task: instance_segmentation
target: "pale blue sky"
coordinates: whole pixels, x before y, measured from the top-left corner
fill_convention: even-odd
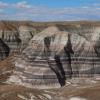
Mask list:
[[[41,21],[59,21],[76,20],[100,20],[100,0],[0,0],[0,20],[24,20]]]

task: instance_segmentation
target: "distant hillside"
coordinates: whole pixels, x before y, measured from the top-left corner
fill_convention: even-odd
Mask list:
[[[100,26],[100,21],[72,21],[58,22],[39,22],[25,21],[0,21],[0,29],[3,30],[8,30],[13,31],[11,30],[16,30],[19,28],[17,27],[23,26],[32,27],[36,28],[36,29],[41,31],[42,30],[45,28],[50,27],[48,26],[53,26],[54,25],[60,27],[61,29],[64,28],[64,29],[72,27],[76,27],[78,25],[90,27],[88,26]]]

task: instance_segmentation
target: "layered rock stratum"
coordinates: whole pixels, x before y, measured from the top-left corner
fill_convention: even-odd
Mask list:
[[[100,40],[99,36],[100,30],[100,22],[89,22],[85,21],[81,22],[55,22],[47,23],[49,22],[44,23],[26,22],[20,21],[22,22],[12,21],[0,21],[0,100],[99,100],[100,96],[100,78],[99,74],[100,74],[99,68],[100,46]],[[22,47],[15,45],[19,42],[15,40],[15,34],[19,34],[17,36],[21,41],[21,45]],[[16,50],[19,48],[23,48],[20,53],[16,54],[12,55],[14,54],[10,51]],[[24,33],[25,35],[25,40],[24,37]],[[46,88],[51,88],[49,89],[45,89]],[[57,88],[60,87],[62,88]]]
[[[68,29],[62,29],[61,31],[61,27],[57,26],[52,26],[45,29],[41,32],[35,35],[34,36],[29,43],[29,44],[26,49],[25,48],[21,56],[15,62],[16,70],[9,80],[9,81],[22,85],[31,87],[44,88],[57,87],[64,86],[66,83],[67,79],[71,79],[75,77],[92,77],[99,76],[100,72],[99,64],[100,60],[99,55],[100,55],[99,48],[100,27],[98,26],[91,26],[91,25],[87,27],[87,26],[78,25],[77,24],[75,28],[71,27]]]

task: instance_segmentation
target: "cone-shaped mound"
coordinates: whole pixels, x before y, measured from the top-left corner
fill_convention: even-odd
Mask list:
[[[99,33],[98,28],[94,28],[90,33],[85,34],[85,37],[83,30],[83,35],[81,35],[77,33],[71,33],[64,31],[60,31],[57,27],[53,26],[46,29],[40,33],[35,35],[30,42],[28,47],[24,50],[22,56],[16,60],[15,64],[16,68],[16,73],[10,81],[17,82],[20,84],[27,86],[31,86],[39,88],[48,87],[56,87],[63,86],[66,84],[66,80],[75,77],[91,77],[95,75],[100,74],[100,66],[99,68],[100,59],[98,55],[99,55]],[[90,34],[90,39],[87,38],[88,34]],[[13,80],[13,78],[18,79],[17,81],[15,80]]]

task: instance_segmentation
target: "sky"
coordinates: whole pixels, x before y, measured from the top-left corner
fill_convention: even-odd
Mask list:
[[[42,21],[68,21],[85,20],[100,20],[100,0],[0,0],[0,20],[27,20],[39,22]]]

